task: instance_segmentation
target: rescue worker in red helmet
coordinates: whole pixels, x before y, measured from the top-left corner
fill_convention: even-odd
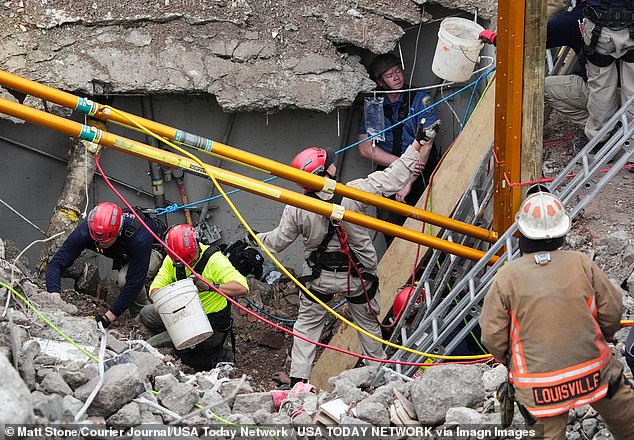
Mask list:
[[[95,315],[96,320],[106,328],[120,315],[132,305],[136,304],[141,307],[148,303],[144,284],[148,273],[153,274],[160,264],[162,256],[152,249],[154,238],[141,224],[134,213],[129,212],[110,202],[102,202],[95,206],[88,215],[70,234],[48,264],[46,270],[46,281],[47,291],[58,296],[61,291],[61,280],[64,270],[70,267],[85,249],[99,253],[113,260],[113,269],[118,271],[118,284],[121,288],[119,295],[107,311]],[[143,219],[155,232],[160,232],[160,224],[145,215]]]
[[[325,302],[331,301],[335,293],[345,294],[348,303],[348,308],[355,323],[377,337],[381,336],[380,327],[375,316],[370,312],[362,283],[355,271],[351,270],[353,276],[348,277],[348,256],[340,252],[340,240],[329,218],[288,205],[284,209],[278,227],[271,231],[257,234],[265,246],[275,253],[279,253],[291,245],[298,237],[302,236],[305,248],[305,262],[300,279],[312,293]],[[435,130],[420,126],[416,138],[405,153],[384,170],[374,172],[366,178],[348,182],[349,186],[371,193],[387,196],[397,193],[408,180],[420,156],[425,156],[429,154],[435,134]],[[363,276],[366,292],[372,308],[378,312],[380,307],[376,295],[378,287],[377,268],[377,256],[369,229],[342,221],[344,229],[347,234],[351,255]],[[300,306],[297,320],[293,331],[317,342],[321,337],[327,311],[306,294],[300,292]],[[292,167],[333,179],[336,173],[335,156],[333,150],[314,147],[301,151],[292,162]],[[309,379],[316,352],[316,346],[299,338],[295,338],[292,350],[292,359],[290,373],[292,384]],[[341,199],[325,192],[304,188],[306,195],[341,205],[347,210],[368,214],[372,209],[365,203],[346,198]],[[364,335],[359,335],[364,354],[375,358],[384,359],[386,355],[380,343]]]
[[[539,191],[528,196],[521,206],[516,218],[519,229],[520,258],[509,262],[498,271],[485,298],[480,319],[483,342],[499,363],[508,364],[510,382],[514,385],[516,398],[544,429],[544,439],[565,440],[568,410],[589,404],[603,417],[615,440],[634,440],[634,392],[623,374],[623,367],[616,359],[607,343],[614,342],[623,310],[623,301],[621,293],[590,258],[580,252],[559,250],[570,227],[570,220],[560,200],[550,193]]]
[[[186,224],[180,224],[169,229],[165,240],[168,246],[168,253],[150,287],[150,298],[160,289],[174,282],[191,276],[198,290],[201,303],[214,332],[212,336],[191,348],[177,351],[184,363],[199,371],[212,369],[219,362],[232,360],[231,352],[224,347],[227,336],[231,336],[233,345],[231,305],[223,296],[215,291],[212,286],[218,289],[228,296],[235,297],[248,293],[247,279],[236,269],[218,247],[206,245],[197,241],[195,228]],[[173,345],[161,318],[154,305],[150,304],[144,307],[140,313],[141,322],[158,335],[147,341],[153,346],[160,347]],[[192,267],[205,281],[198,279],[183,264],[180,259]]]

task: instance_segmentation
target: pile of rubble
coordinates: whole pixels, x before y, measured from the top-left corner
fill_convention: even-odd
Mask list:
[[[500,406],[495,397],[495,390],[507,377],[506,367],[483,365],[448,365],[429,367],[419,379],[412,380],[385,368],[369,366],[346,371],[330,380],[332,391],[317,390],[300,383],[289,391],[254,392],[246,376],[235,378],[233,364],[221,364],[212,371],[190,375],[183,373],[166,357],[141,340],[123,341],[96,329],[94,320],[76,316],[76,307],[58,299],[53,299],[32,282],[23,265],[15,266],[0,257],[0,281],[10,284],[38,310],[39,315],[14,298],[0,315],[0,424],[33,424],[37,426],[49,426],[53,423],[82,423],[114,430],[128,430],[150,425],[154,427],[177,426],[190,428],[194,437],[209,438],[209,426],[230,429],[287,426],[284,438],[305,438],[303,427],[354,427],[359,432],[376,427],[434,428],[429,438],[436,438],[433,433],[500,425]],[[606,439],[611,437],[600,417],[588,406],[571,411],[568,439]],[[489,431],[486,438],[514,438],[515,433],[527,429],[517,409],[513,423],[507,430]],[[53,324],[62,322],[65,335],[84,349],[88,354],[79,350],[41,318],[45,317]],[[8,291],[0,287],[0,302],[6,304]],[[323,431],[311,431],[317,438]]]

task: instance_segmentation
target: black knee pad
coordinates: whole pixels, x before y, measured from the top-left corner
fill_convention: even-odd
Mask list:
[[[612,64],[616,59],[610,55],[605,55],[599,53],[595,51],[591,55],[587,55],[587,61],[598,67],[606,67]]]
[[[624,62],[629,63],[633,63],[634,61],[634,49],[630,50],[625,54],[621,57],[621,61]]]

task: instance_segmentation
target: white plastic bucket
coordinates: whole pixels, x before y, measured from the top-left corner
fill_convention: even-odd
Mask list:
[[[158,290],[152,297],[155,307],[161,318],[176,349],[185,349],[203,341],[213,334],[213,330],[205,313],[199,298],[197,289],[190,277],[175,282]]]
[[[432,71],[439,77],[448,81],[457,82],[463,82],[469,80],[473,73],[474,67],[478,60],[479,54],[484,44],[479,39],[479,33],[485,29],[475,22],[463,18],[451,17],[445,19],[441,22],[438,34],[438,41],[432,65]]]

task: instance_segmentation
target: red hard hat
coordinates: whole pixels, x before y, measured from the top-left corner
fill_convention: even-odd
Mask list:
[[[312,147],[305,149],[294,158],[291,164],[292,167],[314,174],[321,176],[325,175],[326,171],[334,161],[335,152],[331,149],[326,149],[315,147]],[[314,189],[301,187],[309,191],[314,191]]]
[[[89,213],[87,221],[89,232],[93,240],[100,243],[109,242],[116,238],[122,226],[122,211],[116,204],[109,202],[103,202],[95,206]]]
[[[191,264],[196,258],[198,251],[198,247],[194,227],[187,224],[181,224],[171,227],[167,233],[167,237],[166,241],[168,246],[171,250],[168,249],[168,253],[174,262],[178,261],[177,256],[183,259],[187,264]]]

